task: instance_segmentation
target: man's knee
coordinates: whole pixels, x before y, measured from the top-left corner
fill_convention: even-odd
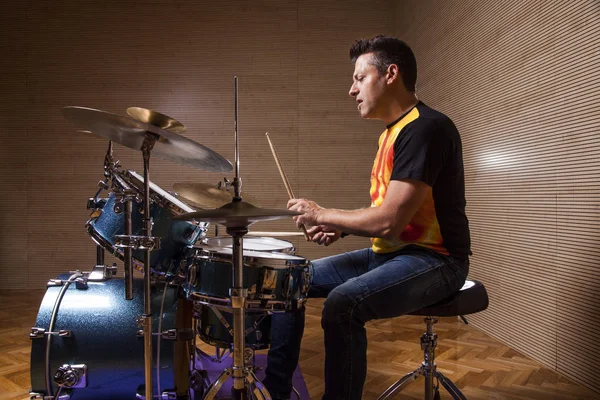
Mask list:
[[[347,323],[351,321],[353,317],[354,309],[356,305],[356,301],[347,294],[336,288],[330,292],[325,301],[322,313],[322,325],[325,330],[325,326],[334,326],[341,323]]]

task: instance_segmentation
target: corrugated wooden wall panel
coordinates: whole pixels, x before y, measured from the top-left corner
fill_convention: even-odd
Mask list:
[[[269,131],[296,195],[311,198],[329,207],[352,208],[369,205],[369,174],[382,124],[362,121],[348,92],[353,68],[348,59],[348,48],[356,38],[392,30],[394,4],[391,0],[372,1],[367,10],[361,1],[236,1],[225,3],[192,0],[135,2],[16,2],[2,18],[2,51],[13,56],[0,59],[3,121],[0,166],[4,179],[0,189],[0,219],[2,226],[0,265],[4,275],[0,288],[43,288],[47,280],[63,272],[76,269],[88,270],[95,264],[95,247],[83,227],[89,215],[85,202],[96,192],[96,183],[100,180],[107,141],[76,133],[76,127],[60,115],[60,108],[66,105],[88,106],[123,115],[128,106],[151,108],[178,119],[187,126],[186,136],[234,160],[233,115],[233,76],[239,76],[240,167],[244,190],[260,200],[262,207],[286,208],[287,194],[263,133]],[[153,157],[151,161],[151,179],[168,191],[174,182],[191,181],[215,184],[234,175],[204,172]],[[370,245],[366,238],[348,238],[327,249],[297,238],[288,239],[298,247],[298,254],[311,259]],[[126,168],[142,172],[141,153],[116,145],[115,155]],[[254,224],[254,230],[296,231],[292,219]]]
[[[599,356],[600,299],[600,140],[598,133],[600,126],[600,3],[590,0],[565,2],[527,1],[520,2],[438,1],[417,4],[401,3],[397,10],[398,34],[414,46],[419,64],[418,93],[422,99],[450,115],[458,125],[463,138],[468,207],[473,243],[471,276],[482,280],[488,288],[491,302],[488,311],[470,317],[474,324],[526,354],[598,391],[600,375],[594,366]]]
[[[29,271],[27,267],[29,259],[27,221],[28,210],[27,197],[29,188],[28,181],[28,153],[26,148],[27,94],[28,81],[23,69],[27,56],[25,50],[26,38],[24,25],[13,25],[15,19],[24,21],[26,13],[26,3],[17,3],[10,13],[3,13],[0,17],[0,51],[3,56],[0,59],[0,69],[3,77],[0,81],[0,117],[4,121],[0,128],[0,210],[0,267],[3,273],[4,288],[26,287],[28,281]]]

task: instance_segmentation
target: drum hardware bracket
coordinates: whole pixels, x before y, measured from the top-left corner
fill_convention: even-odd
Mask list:
[[[177,399],[177,394],[173,391],[163,391],[160,396],[160,400],[168,400]],[[140,400],[144,400],[146,399],[145,395],[140,393],[136,393],[136,399]],[[154,395],[153,394],[153,399],[158,399],[158,397]]]
[[[252,367],[239,367],[233,366],[224,370],[214,382],[209,386],[203,399],[204,400],[211,400],[215,399],[217,394],[227,379],[237,370],[242,370],[246,373],[243,378],[245,382],[247,382],[248,386],[241,390],[249,389],[252,393],[254,398],[259,399],[269,400],[272,398],[266,388],[256,376]]]
[[[47,331],[43,328],[36,327],[32,327],[30,333],[30,339],[40,339],[45,337],[48,335],[53,335],[63,337],[71,337],[72,335],[70,330],[61,330],[53,332],[49,332]]]
[[[74,280],[71,282],[76,282],[77,288],[81,289],[80,285],[88,278],[84,276],[90,273],[88,272],[82,272],[78,270],[74,271],[70,271],[69,274],[80,274],[80,277],[78,277]],[[67,281],[60,279],[50,279],[47,283],[47,287],[56,287],[63,286]]]
[[[98,210],[101,214],[101,209],[103,208],[106,203],[106,199],[89,198],[87,202],[86,208],[90,210]]]
[[[117,272],[117,265],[118,264],[114,263],[110,266],[104,265],[96,265],[91,272],[88,277],[88,281],[95,281],[93,282],[105,281],[115,276]]]
[[[88,278],[87,276],[84,276],[76,278],[74,282],[77,290],[87,290],[88,288]]]
[[[30,397],[30,400],[70,400],[71,396],[71,395],[67,393],[58,395],[58,399],[56,396],[47,396],[43,394],[35,392],[31,392],[29,393]]]
[[[54,376],[54,380],[57,385],[61,387],[72,388],[82,388],[87,387],[87,366],[84,364],[73,365],[67,364],[60,366]]]
[[[159,333],[155,332],[152,333],[152,336],[160,336],[162,339],[167,340],[178,340],[179,334],[177,330],[178,329],[170,329]],[[144,333],[142,329],[138,329],[136,333],[137,337],[143,337]]]
[[[231,288],[230,290],[231,304],[232,308],[236,308],[240,309],[245,307],[245,301],[247,297],[248,293],[248,289],[246,288]]]
[[[62,286],[64,283],[64,281],[60,279],[50,279],[47,283],[47,287],[53,287]]]
[[[225,327],[231,336],[233,337],[234,332],[232,327],[217,308],[213,307],[210,307],[210,308],[224,327]]]
[[[137,250],[158,250],[160,247],[160,237],[151,237],[130,235],[115,235],[116,240],[115,243],[115,247],[120,248],[131,248]]]
[[[190,374],[189,381],[190,388],[194,391],[198,392],[202,391],[210,385],[210,382],[208,378],[207,371],[203,370],[193,369]]]

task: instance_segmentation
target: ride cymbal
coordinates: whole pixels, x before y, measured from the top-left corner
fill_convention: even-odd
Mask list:
[[[218,208],[232,201],[234,195],[233,188],[228,190],[224,189],[220,189],[213,185],[202,183],[183,182],[173,183],[173,190],[186,201],[200,209],[207,209]],[[260,208],[260,204],[258,200],[252,196],[244,192],[243,191],[241,196],[245,202]]]
[[[63,115],[72,122],[81,127],[116,143],[140,151],[147,133],[151,133],[158,137],[152,150],[153,155],[182,164],[208,171],[217,172],[229,172],[234,169],[229,161],[214,151],[192,140],[150,124],[129,117],[116,115],[104,111],[83,107],[69,106],[62,109]]]

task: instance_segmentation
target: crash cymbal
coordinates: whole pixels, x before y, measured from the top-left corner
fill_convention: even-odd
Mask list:
[[[138,120],[178,134],[186,132],[186,127],[180,122],[168,116],[158,112],[148,109],[137,107],[130,107],[125,111],[132,117]]]
[[[147,131],[159,137],[152,150],[153,155],[182,164],[208,171],[219,172],[231,172],[233,168],[229,161],[210,149],[191,140],[177,134],[150,124],[129,117],[112,114],[104,111],[82,107],[69,106],[62,109],[63,116],[83,128],[112,141],[135,150],[141,150]]]
[[[231,202],[219,208],[212,210],[202,210],[183,214],[173,217],[174,220],[193,220],[207,222],[213,222],[221,224],[231,228],[236,227],[247,227],[253,223],[260,221],[275,220],[302,214],[296,211],[275,209],[265,209],[256,207],[244,201],[238,202]]]
[[[207,209],[218,208],[232,201],[234,194],[232,189],[228,190],[220,189],[213,185],[202,183],[183,182],[173,183],[173,189],[181,198],[200,209]],[[245,202],[260,208],[259,201],[255,198],[244,192],[243,191],[241,196]]]

